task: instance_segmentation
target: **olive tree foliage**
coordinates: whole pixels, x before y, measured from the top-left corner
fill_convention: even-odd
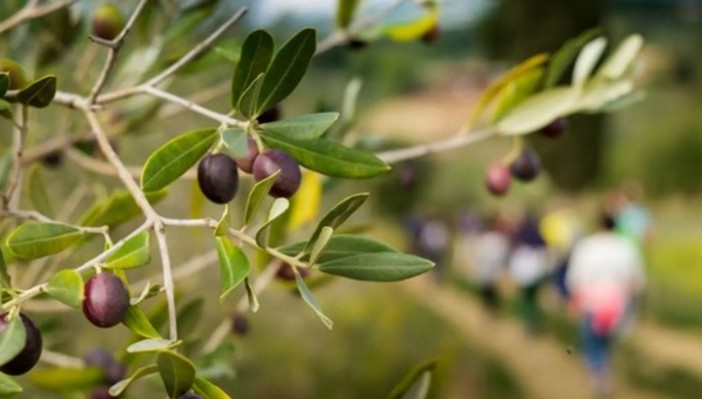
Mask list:
[[[76,91],[62,91],[64,77],[49,73],[29,79],[21,69],[36,70],[37,66],[0,63],[0,113],[11,125],[11,145],[0,157],[2,236],[0,263],[0,396],[13,396],[23,389],[10,375],[22,374],[7,365],[43,349],[28,309],[41,295],[71,308],[81,308],[90,322],[101,328],[121,324],[137,337],[120,349],[138,355],[129,366],[130,376],[110,383],[109,394],[117,397],[146,375],[159,374],[167,397],[177,398],[187,394],[207,398],[230,398],[210,380],[218,377],[202,365],[217,354],[231,327],[227,317],[198,350],[184,350],[189,337],[179,335],[175,289],[177,280],[204,269],[216,256],[220,272],[219,298],[223,303],[240,285],[245,293],[237,305],[238,311],[259,311],[258,295],[268,288],[276,275],[289,278],[303,300],[329,330],[334,324],[317,300],[307,277],[310,271],[338,278],[385,282],[405,280],[431,270],[433,263],[363,235],[343,233],[342,224],[369,198],[367,193],[356,193],[340,200],[305,230],[284,222],[290,213],[317,214],[322,178],[368,179],[387,172],[395,163],[468,146],[489,138],[513,139],[515,148],[497,163],[507,166],[520,156],[524,135],[536,132],[571,114],[599,112],[620,107],[634,95],[633,70],[643,40],[637,34],[626,38],[604,58],[607,40],[590,31],[567,42],[555,54],[537,54],[514,67],[488,87],[472,111],[466,110],[466,122],[448,139],[375,153],[339,141],[353,121],[353,94],[346,97],[343,112],[310,113],[277,120],[266,115],[295,90],[316,55],[341,46],[359,47],[384,38],[399,41],[436,40],[440,1],[415,1],[418,18],[390,26],[383,19],[409,0],[398,0],[379,12],[367,13],[359,0],[339,0],[334,31],[321,39],[313,28],[302,28],[288,38],[274,39],[268,31],[257,29],[243,36],[234,35],[230,28],[247,15],[244,7],[216,26],[203,23],[218,1],[136,0],[105,13],[108,27],[92,27],[92,35],[82,35],[74,20],[98,18],[85,12],[91,2],[73,0],[9,1],[1,6],[0,40],[22,49],[32,23],[70,22],[54,39],[61,45],[37,50],[36,61],[48,70],[63,50],[78,49],[93,56],[91,64],[72,64],[84,76],[93,76],[86,70],[97,67],[94,80],[81,79]],[[207,118],[210,122],[188,132],[171,132],[139,167],[127,166],[110,140],[125,132],[124,126],[103,116],[121,112],[136,97],[155,99],[157,105],[175,105],[178,112],[191,112]],[[49,162],[62,153],[93,174],[83,174],[85,180],[100,174],[114,177],[122,186],[98,199],[74,221],[56,210],[58,203],[49,200],[39,162]],[[44,350],[41,360],[48,365],[29,372],[31,382],[67,395],[106,383],[105,370],[69,354]],[[220,113],[201,104],[196,94],[179,94],[168,88],[184,69],[215,54],[215,62],[231,65],[231,81],[227,83],[230,113]],[[157,206],[175,181],[193,177],[194,168],[203,194],[222,208],[220,218],[164,216]],[[179,265],[172,264],[168,238],[183,233],[187,227],[211,231],[211,250]],[[390,393],[389,397],[424,396],[434,364],[419,366]],[[73,117],[72,131],[41,143],[31,139],[33,126],[51,124],[56,113]],[[68,251],[90,251],[90,239],[104,241],[104,250],[84,256],[89,260],[72,268],[44,262]],[[163,335],[141,308],[143,302],[155,297],[165,298],[167,333]],[[167,46],[153,47],[153,42],[187,41],[190,31],[207,28],[209,32],[185,51],[161,54]],[[130,271],[149,266],[162,281],[155,285],[130,283]],[[253,172],[255,182],[247,192],[237,192],[239,173]],[[131,79],[115,80],[121,74],[119,60],[135,55],[140,62],[128,64]],[[103,158],[87,156],[74,148],[87,143],[98,147]],[[139,225],[126,235],[116,236],[114,227],[137,219]],[[139,123],[158,123],[158,106],[140,115]],[[136,36],[145,30],[153,39],[141,48]],[[233,209],[233,195],[245,196],[244,209]],[[192,68],[188,73],[206,75],[208,68]],[[152,243],[160,261],[152,263]],[[80,183],[71,197],[82,196]],[[279,242],[282,237],[307,237]]]

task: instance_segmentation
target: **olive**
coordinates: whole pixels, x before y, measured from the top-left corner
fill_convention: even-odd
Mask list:
[[[114,326],[120,323],[124,318],[129,307],[129,296],[128,292],[120,278],[112,274],[106,273],[100,273],[90,278],[85,285],[85,297],[82,308],[85,316],[92,324],[102,328],[106,328]]]
[[[225,154],[221,153],[206,155],[200,162],[198,168],[198,183],[202,193],[212,202],[220,204],[225,204],[231,201],[235,196],[238,186],[238,177],[237,164],[232,158]]]

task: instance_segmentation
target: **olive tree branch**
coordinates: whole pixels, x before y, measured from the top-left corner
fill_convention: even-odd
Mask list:
[[[471,145],[495,135],[495,130],[491,128],[486,128],[478,131],[468,132],[466,128],[462,128],[454,135],[444,140],[433,142],[397,149],[380,152],[376,154],[380,159],[389,164],[397,163],[402,161],[425,156],[431,154],[439,153],[464,147]]]
[[[90,95],[88,97],[88,103],[91,104],[95,103],[95,99],[103,88],[107,80],[115,65],[118,54],[124,43],[126,37],[135,23],[145,6],[149,0],[141,0],[120,33],[111,41],[104,43],[100,43],[106,45],[110,48],[102,70],[91,91]],[[96,39],[91,36],[94,41]]]
[[[13,157],[7,186],[2,196],[3,202],[3,208],[7,210],[14,206],[19,199],[19,196],[21,187],[19,183],[22,177],[22,160],[27,133],[28,127],[28,116],[29,110],[27,105],[21,105],[21,115],[20,120],[13,129],[13,147],[12,151]]]
[[[41,355],[40,360],[45,363],[63,368],[85,368],[85,363],[82,359],[57,352],[49,350],[50,349],[43,348]]]
[[[24,7],[8,18],[0,23],[0,34],[26,21],[44,16],[69,6],[77,0],[61,0],[47,5],[41,6],[37,6],[38,0],[30,0]]]

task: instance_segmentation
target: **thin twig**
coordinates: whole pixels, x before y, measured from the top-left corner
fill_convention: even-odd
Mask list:
[[[17,125],[13,130],[13,155],[11,168],[6,189],[2,196],[3,202],[3,208],[7,210],[15,206],[19,199],[20,193],[20,182],[22,178],[22,161],[28,126],[28,106],[22,104],[21,109],[21,118]]]
[[[27,3],[27,5],[5,20],[0,23],[0,34],[26,21],[44,16],[69,6],[77,0],[63,0],[43,6],[37,6],[37,1],[34,0]]]
[[[158,98],[160,98],[170,102],[175,103],[218,122],[230,126],[242,127],[242,129],[246,129],[248,125],[248,122],[242,122],[227,115],[216,112],[191,101],[178,96],[169,92],[150,86],[142,86],[142,92]]]
[[[43,348],[41,354],[40,361],[51,365],[60,367],[65,368],[85,368],[85,363],[82,359],[57,352],[49,350],[50,349]]]
[[[488,129],[467,133],[463,133],[463,129],[455,135],[444,140],[399,149],[380,152],[376,154],[380,159],[389,164],[397,163],[405,160],[422,157],[430,154],[439,153],[464,147],[471,145],[495,135],[494,129]]]

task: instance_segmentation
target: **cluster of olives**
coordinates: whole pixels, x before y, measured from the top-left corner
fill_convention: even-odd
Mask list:
[[[513,178],[523,182],[529,182],[534,180],[538,175],[541,169],[541,163],[538,155],[532,148],[524,148],[518,158],[508,165],[498,162],[492,164],[485,173],[485,183],[490,193],[497,196],[503,196],[508,192]],[[540,130],[541,134],[547,137],[555,138],[559,137],[564,133],[566,125],[564,118],[559,118]]]

